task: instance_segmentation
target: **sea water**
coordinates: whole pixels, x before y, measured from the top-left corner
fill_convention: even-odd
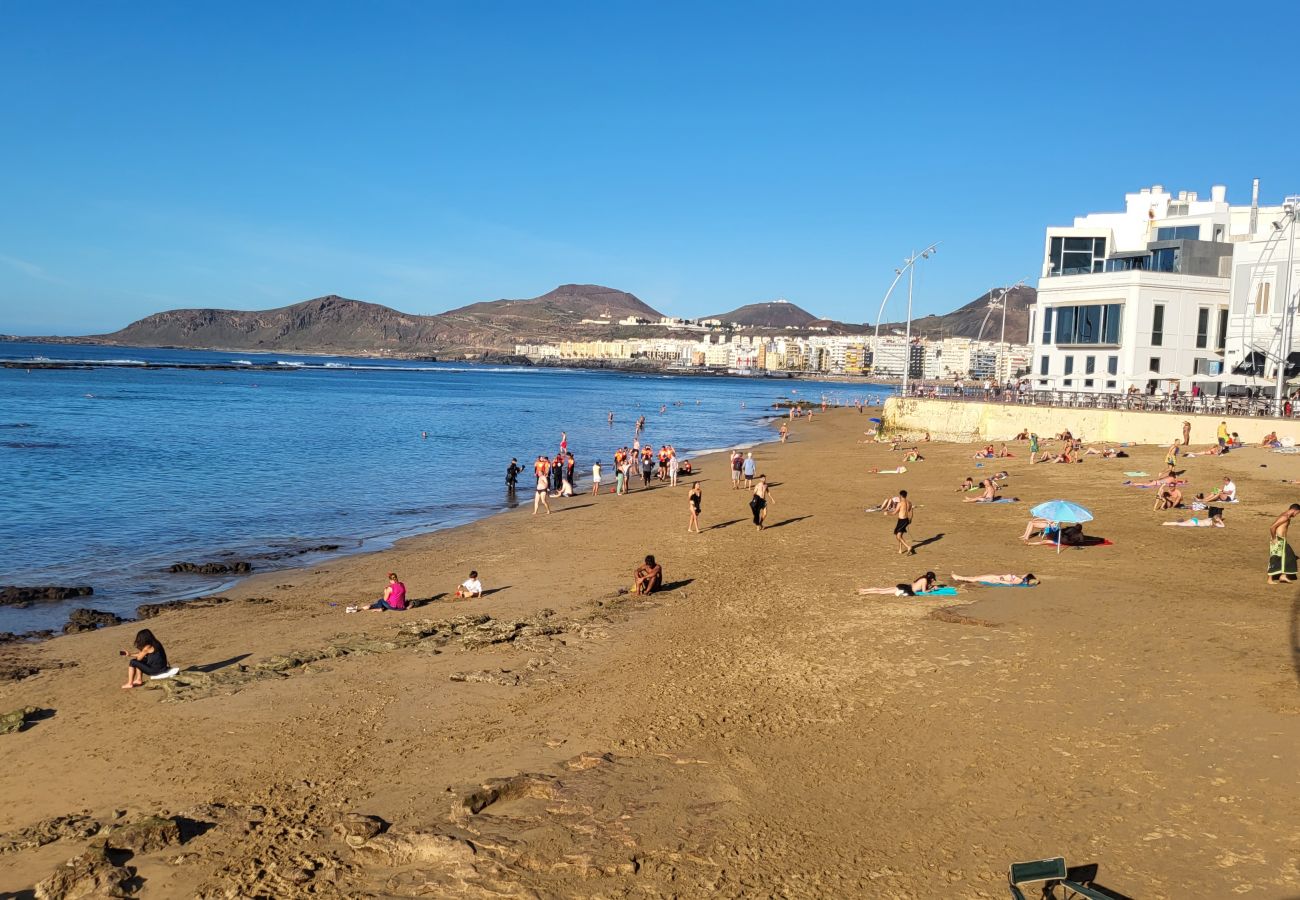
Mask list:
[[[890,387],[780,379],[681,376],[390,360],[0,342],[0,360],[113,360],[121,365],[89,369],[0,369],[0,585],[91,585],[95,595],[59,603],[38,602],[25,609],[0,607],[0,632],[60,627],[72,607],[89,606],[131,617],[137,604],[217,592],[231,582],[229,577],[170,574],[171,563],[250,560],[257,571],[317,562],[328,556],[384,547],[400,537],[455,526],[516,504],[505,488],[504,470],[513,456],[523,465],[518,497],[526,503],[531,497],[531,462],[542,452],[554,457],[563,429],[577,461],[580,491],[598,458],[609,474],[614,450],[633,441],[633,422],[645,415],[643,442],[673,444],[684,455],[769,440],[772,403],[782,398],[852,400],[884,397]],[[274,371],[144,369],[143,363],[273,365]],[[300,552],[333,544],[335,551]]]

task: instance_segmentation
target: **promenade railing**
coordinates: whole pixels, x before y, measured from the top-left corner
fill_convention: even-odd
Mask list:
[[[1080,409],[1122,410],[1231,416],[1246,416],[1291,419],[1300,418],[1300,402],[1285,401],[1280,410],[1276,400],[1270,397],[1185,395],[1081,392],[1052,390],[1024,390],[1001,388],[964,387],[960,389],[946,385],[918,385],[909,387],[908,396],[927,399]]]

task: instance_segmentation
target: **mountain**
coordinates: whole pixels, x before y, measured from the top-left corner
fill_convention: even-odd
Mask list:
[[[983,324],[983,339],[997,341],[1002,333],[1002,311],[1000,307],[989,311],[990,297],[998,295],[998,289],[986,293],[956,310],[943,315],[933,315],[912,319],[912,334],[934,337],[948,336],[978,338]],[[1006,341],[1025,344],[1028,340],[1029,308],[1036,302],[1037,290],[1027,286],[1012,288],[1006,295]],[[905,322],[881,324],[881,334],[894,330],[904,331]]]
[[[662,315],[630,293],[596,285],[568,285],[532,299],[481,302],[433,316],[406,314],[381,305],[331,295],[263,312],[220,309],[179,309],[151,315],[113,333],[91,337],[94,342],[134,346],[165,346],[235,350],[298,352],[431,354],[455,348],[458,352],[512,351],[516,341],[541,342],[584,337],[611,330],[605,325],[583,325],[581,320],[606,318],[614,322],[629,316],[655,321]]]
[[[820,321],[817,317],[796,305],[785,300],[776,300],[745,305],[729,312],[702,317],[704,319],[716,319],[726,324],[731,324],[744,328],[784,329],[788,327],[795,328],[805,328]]]

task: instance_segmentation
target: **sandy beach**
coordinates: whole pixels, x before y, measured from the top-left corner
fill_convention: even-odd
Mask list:
[[[2,668],[40,671],[0,683],[0,713],[28,705],[41,711],[21,733],[0,734],[0,897],[22,897],[73,857],[145,897],[1004,897],[1009,862],[1064,854],[1070,865],[1097,864],[1096,882],[1129,897],[1300,896],[1297,590],[1264,584],[1269,523],[1299,496],[1300,458],[1253,449],[1185,462],[1192,494],[1233,475],[1243,501],[1227,507],[1225,529],[1161,528],[1190,511],[1153,512],[1151,491],[1121,486],[1125,471],[1159,472],[1165,447],[1131,447],[1131,458],[1029,467],[1025,445],[976,469],[972,445],[927,443],[903,476],[869,473],[902,464],[902,454],[863,439],[866,417],[846,408],[792,423],[790,442],[754,450],[774,489],[767,531],[749,524],[748,492],[731,490],[724,457],[702,458],[703,534],[686,533],[688,486],[552,501],[554,515],[534,517],[523,507],[463,527],[407,540],[390,551],[246,579],[219,604],[168,612],[147,622],[185,674],[142,690],[120,691],[135,623],[36,644],[0,646]],[[1060,552],[1019,542],[1031,506],[1056,497],[1079,502],[1097,516],[1086,530],[1114,543]],[[908,581],[923,573],[1034,573],[1043,581],[1032,590],[964,586],[955,597],[858,596],[856,588]],[[902,487],[917,505],[914,558],[894,552],[890,519],[863,511]],[[346,615],[345,605],[374,601],[391,569],[425,605],[404,613]],[[963,504],[959,481],[1006,468],[1012,504]],[[668,589],[645,600],[618,594],[646,552],[663,562]],[[489,594],[471,602],[447,599],[471,568],[479,570]]]

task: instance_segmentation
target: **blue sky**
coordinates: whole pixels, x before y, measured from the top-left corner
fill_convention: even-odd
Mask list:
[[[0,332],[77,334],[115,329],[141,316],[172,307],[268,308],[332,292],[426,314],[481,300],[536,296],[563,282],[595,282],[631,291],[667,314],[700,315],[780,296],[844,321],[873,321],[896,264],[911,248],[942,239],[941,252],[918,271],[917,311],[946,312],[995,285],[1037,273],[1043,228],[1085,212],[1120,208],[1123,193],[1152,183],[1207,193],[1212,183],[1227,183],[1232,201],[1245,203],[1254,176],[1269,203],[1300,190],[1294,84],[1265,34],[1295,34],[1297,4],[1280,4],[1261,18],[1215,3],[1181,2],[1173,24],[1125,5],[899,4],[879,12],[866,4],[738,3],[41,3],[0,1]]]

